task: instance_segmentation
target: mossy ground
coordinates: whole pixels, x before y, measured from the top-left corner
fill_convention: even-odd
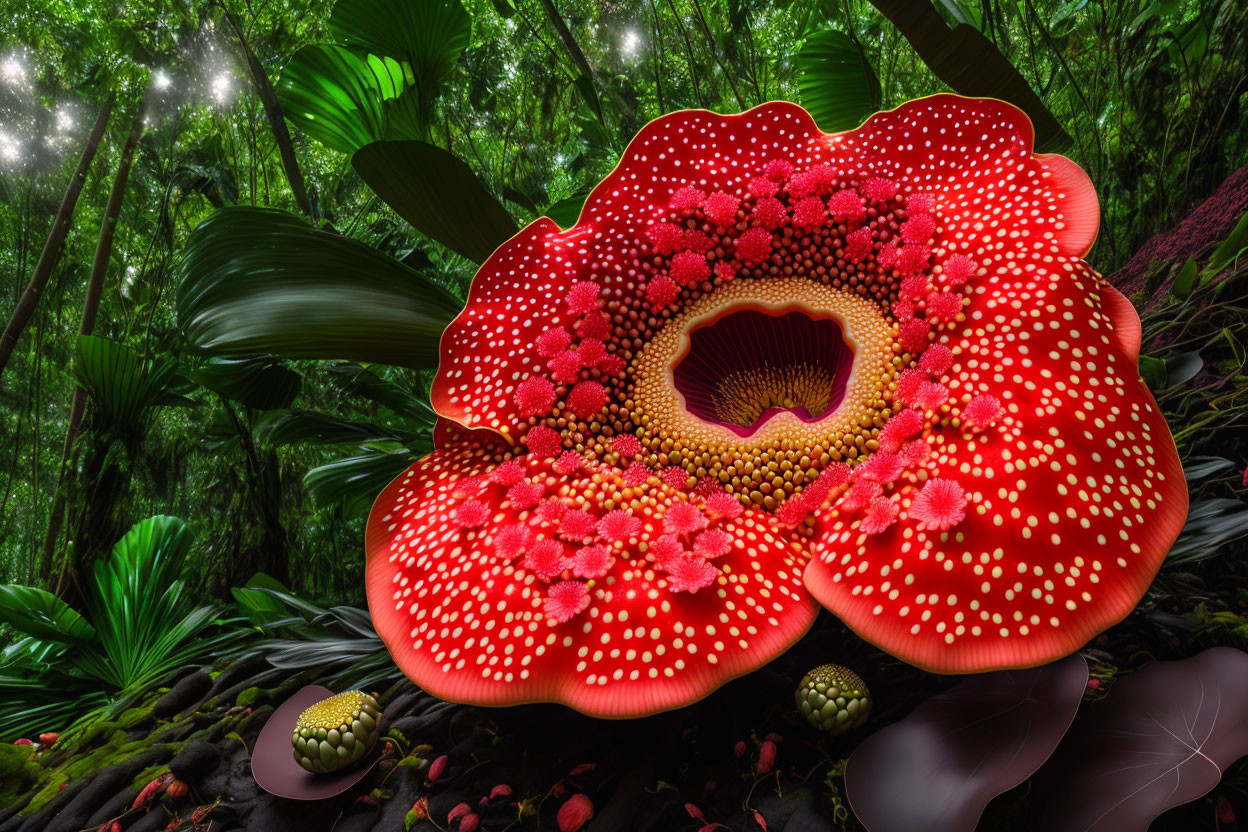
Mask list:
[[[487,710],[441,703],[402,680],[381,691],[385,758],[373,775],[339,798],[308,804],[271,798],[255,786],[248,763],[255,739],[273,709],[267,704],[249,711],[239,700],[279,703],[312,677],[275,673],[229,697],[219,693],[169,719],[150,718],[151,703],[82,732],[76,746],[58,747],[35,762],[25,752],[2,759],[23,761],[28,779],[41,769],[42,783],[19,817],[29,820],[50,806],[62,789],[149,751],[157,756],[118,783],[113,801],[127,806],[144,784],[172,770],[187,778],[190,793],[178,802],[163,796],[151,806],[161,829],[172,820],[191,830],[190,815],[199,809],[223,831],[243,827],[285,832],[356,832],[410,828],[426,832],[437,828],[411,809],[423,800],[430,818],[445,830],[447,814],[466,803],[490,832],[557,828],[553,816],[571,793],[584,793],[594,802],[596,817],[609,828],[656,832],[697,828],[687,806],[738,832],[759,828],[753,812],[761,812],[771,831],[860,830],[847,805],[842,777],[846,759],[865,732],[904,716],[923,700],[958,681],[923,673],[855,640],[831,615],[823,615],[810,634],[784,656],[756,673],[735,681],[696,705],[637,721],[593,720],[552,704]],[[877,706],[863,732],[832,738],[813,730],[793,708],[793,691],[807,670],[830,659],[859,671],[870,686]],[[1097,675],[1106,683],[1154,658],[1178,658],[1183,647],[1156,643],[1146,619],[1124,623],[1098,639],[1088,652]],[[1218,795],[1238,803],[1236,785],[1248,783],[1248,763],[1230,767],[1216,793],[1163,815],[1152,828],[1161,832],[1200,832],[1216,828],[1209,823]],[[1027,789],[1019,788],[991,802],[978,829],[986,832],[1023,829],[1030,814]],[[212,763],[186,775],[178,756],[211,749]],[[775,769],[758,774],[760,748],[769,739],[777,746]],[[149,807],[125,815],[126,829],[146,816]],[[1100,656],[1128,657],[1113,667],[1096,662]],[[429,780],[433,761],[445,756],[435,783]]]

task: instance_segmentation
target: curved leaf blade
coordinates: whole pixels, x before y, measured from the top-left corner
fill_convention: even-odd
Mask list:
[[[477,263],[483,263],[495,249],[519,230],[507,211],[481,183],[466,163],[448,151],[425,142],[409,140],[375,142],[360,149],[352,159],[353,168],[377,195],[418,231]]]
[[[87,595],[87,606],[98,634],[99,650],[81,651],[75,658],[75,667],[121,690],[123,698],[178,668],[224,650],[238,637],[237,632],[227,629],[214,635],[204,632],[218,623],[215,606],[194,606],[194,595],[186,591],[183,575],[192,543],[190,532],[178,517],[154,516],[135,524],[115,546],[108,557],[98,560],[93,566],[91,591]]]
[[[1187,660],[1156,662],[1117,682],[1105,699],[1086,708],[1035,781],[1033,805],[1045,812],[1038,828],[1066,832],[1144,832],[1160,813],[1205,795],[1219,783],[1222,772],[1248,751],[1248,654],[1229,647],[1213,647]]]
[[[1075,717],[1088,678],[1087,663],[1076,654],[1043,667],[976,675],[925,701],[906,718],[873,734],[852,753],[845,770],[846,794],[856,815],[871,832],[972,832],[989,800],[1026,780],[1048,758]]]
[[[314,229],[290,214],[270,209],[231,207],[216,212],[197,228],[188,241],[179,269],[178,318],[190,344],[206,352],[222,355],[273,353],[296,359],[341,358],[422,368],[437,367],[439,335],[462,306],[450,293],[399,262],[358,241]]]
[[[880,109],[881,100],[880,82],[861,49],[848,35],[836,30],[821,30],[808,36],[796,59],[799,72],[798,84],[801,104],[810,112],[820,130],[827,132],[838,132],[856,128],[870,115]]]
[[[40,588],[17,585],[0,585],[0,623],[8,624],[19,632],[44,641],[66,644],[86,644],[92,642],[95,636],[95,629],[75,610],[58,597]]]
[[[360,443],[375,440],[406,441],[415,438],[413,435],[390,430],[378,424],[344,419],[333,415],[310,411],[297,410],[293,411],[278,411],[266,414],[255,423],[255,432],[258,440],[269,445],[286,445],[304,442],[324,444]]]
[[[272,410],[289,407],[301,388],[302,376],[290,368],[279,358],[272,356],[259,356],[248,358],[212,358],[202,367],[190,374],[193,380],[223,397],[259,410]]]
[[[75,371],[78,383],[89,393],[98,411],[112,425],[124,428],[132,428],[139,424],[150,407],[185,402],[167,395],[167,390],[175,376],[174,367],[166,361],[147,361],[127,345],[98,336],[80,335],[76,344]]]
[[[589,190],[583,190],[550,205],[545,211],[545,215],[556,222],[559,226],[565,230],[575,225],[578,221],[584,205],[589,195]]]
[[[386,70],[384,62],[371,63],[342,47],[318,44],[304,47],[297,51],[286,66],[277,92],[279,101],[288,120],[305,133],[333,150],[349,153],[386,135],[385,99],[397,97],[393,78]]]
[[[348,519],[362,515],[369,509],[379,493],[411,464],[419,454],[432,448],[408,450],[404,448],[393,452],[375,452],[346,458],[312,469],[305,475],[304,483],[314,498],[325,504],[341,503],[344,514]]]
[[[338,0],[329,20],[329,30],[337,42],[404,63],[409,69],[419,98],[418,109],[422,129],[427,128],[432,104],[440,93],[441,85],[471,41],[471,19],[459,0]]]

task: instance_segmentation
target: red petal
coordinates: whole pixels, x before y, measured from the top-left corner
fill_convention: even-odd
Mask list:
[[[618,296],[636,281],[635,259],[627,251],[646,252],[652,247],[645,235],[651,223],[668,220],[669,201],[693,180],[704,193],[719,191],[740,196],[746,180],[757,175],[768,159],[808,159],[822,137],[805,111],[793,104],[772,102],[740,115],[723,116],[703,111],[680,111],[651,122],[635,137],[617,168],[590,195],[577,226],[563,232],[551,219],[541,217],[499,248],[481,268],[473,280],[466,308],[447,329],[442,338],[440,367],[431,392],[436,412],[469,427],[485,427],[507,433],[512,442],[519,415],[513,400],[515,385],[532,374],[546,375],[546,369],[535,349],[536,340],[552,325],[571,327],[575,321],[564,300],[574,283],[588,279],[601,286],[603,300]],[[713,152],[694,136],[714,136]],[[681,201],[693,192],[684,190]]]
[[[1001,101],[940,94],[905,103],[892,111],[876,114],[855,131],[835,135],[831,140],[835,155],[830,166],[853,174],[856,167],[865,175],[886,177],[898,183],[903,193],[920,190],[934,197],[934,213],[946,241],[962,230],[975,237],[974,224],[984,222],[983,236],[992,237],[988,224],[995,219],[1008,221],[1015,243],[1051,234],[1062,255],[1083,256],[1095,241],[1100,211],[1092,184],[1078,166],[1061,156],[1033,154],[1034,130],[1023,112]]]
[[[551,609],[570,620],[554,625],[542,610],[547,583],[496,552],[495,539],[502,528],[533,521],[535,533],[549,534],[539,520],[526,521],[506,507],[503,488],[485,476],[504,456],[492,433],[448,430],[442,448],[420,460],[386,488],[375,504],[367,529],[367,590],[374,623],[396,662],[416,683],[442,699],[496,707],[538,701],[560,702],[589,714],[607,717],[641,716],[694,702],[729,680],[757,668],[786,650],[813,622],[817,607],[802,585],[805,556],[765,512],[750,510],[736,518],[713,521],[732,536],[731,550],[712,561],[720,576],[710,588],[695,593],[668,591],[665,576],[634,547],[612,550],[616,557],[606,577],[591,584],[588,610],[573,613],[574,587],[565,587]],[[447,519],[460,501],[456,482],[474,476],[488,485],[480,498],[494,507],[483,527],[463,531]],[[586,472],[560,477],[549,463],[526,458],[529,479],[546,482],[548,493],[558,493],[563,481],[576,492],[594,476],[608,474],[611,469],[590,463]],[[662,533],[661,520],[645,519],[643,534],[654,540]],[[570,569],[575,568],[576,544],[565,543]]]
[[[936,428],[930,459],[902,475],[901,514],[887,530],[868,536],[860,526],[862,515],[828,514],[820,521],[818,551],[805,576],[812,593],[864,638],[906,661],[936,672],[959,673],[1038,665],[1069,654],[1133,610],[1179,532],[1187,514],[1187,489],[1168,428],[1136,367],[1140,330],[1132,305],[1080,260],[1019,248],[990,270],[969,308],[967,329],[946,341],[955,357],[945,376],[958,408],[980,395],[993,395],[1006,408],[990,428],[954,427],[948,419]],[[965,519],[946,531],[924,531],[907,509],[918,490],[917,472],[959,482],[968,496]],[[1016,311],[1010,300],[1026,292],[1032,313]]]
[[[513,399],[516,384],[530,375],[547,375],[535,343],[553,325],[572,324],[575,320],[564,300],[577,278],[581,259],[567,240],[576,230],[560,234],[558,224],[543,216],[502,245],[479,270],[471,286],[467,306],[442,334],[439,370],[431,390],[432,407],[441,415],[471,428],[488,428],[504,433],[513,443],[512,429],[521,418]],[[527,286],[526,292],[515,291],[521,282]],[[542,275],[542,279],[530,279],[530,275]]]
[[[855,180],[888,179],[904,192],[930,193],[943,237],[961,250],[991,239],[990,221],[1007,221],[1019,249],[1029,238],[1052,234],[1062,254],[1081,255],[1095,238],[1098,210],[1091,184],[1076,165],[1061,157],[1032,155],[1032,128],[1024,113],[1000,101],[937,94],[873,116],[857,130],[829,136],[818,131],[808,113],[794,105],[777,101],[731,117],[697,110],[673,113],[651,122],[634,139],[617,168],[590,195],[577,226],[563,232],[548,218],[540,218],[499,248],[475,276],[466,308],[447,329],[442,339],[441,362],[431,395],[438,413],[470,427],[486,427],[506,434],[512,442],[519,417],[513,399],[515,385],[531,375],[547,373],[534,345],[550,326],[572,326],[576,322],[563,301],[575,282],[593,281],[605,300],[630,292],[638,279],[635,259],[651,247],[645,232],[655,222],[666,221],[671,199],[695,181],[700,192],[738,194],[770,159],[797,163],[799,169],[829,169]],[[983,222],[982,238],[972,230]]]

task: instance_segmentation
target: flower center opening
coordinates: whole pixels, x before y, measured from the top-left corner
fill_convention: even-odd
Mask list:
[[[673,382],[684,400],[685,410],[704,421],[726,426],[742,437],[750,435],[775,414],[789,410],[802,420],[814,423],[836,409],[844,398],[854,359],[854,349],[847,343],[838,320],[828,317],[814,317],[805,310],[765,310],[739,307],[689,332],[689,349],[673,370]]]

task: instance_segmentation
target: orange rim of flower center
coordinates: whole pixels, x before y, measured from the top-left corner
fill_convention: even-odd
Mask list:
[[[651,465],[680,465],[697,481],[709,476],[743,501],[772,509],[813,480],[828,463],[854,459],[878,448],[876,437],[892,412],[887,399],[895,373],[910,360],[896,342],[896,325],[883,316],[873,301],[799,277],[761,280],[737,279],[698,299],[662,328],[634,359],[626,376],[631,380],[624,406]],[[675,377],[689,357],[695,335],[748,310],[759,310],[777,318],[797,314],[813,321],[829,320],[843,337],[848,366],[815,368],[805,365],[810,397],[833,395],[841,384],[839,401],[817,413],[810,412],[809,401],[776,402],[787,395],[803,393],[793,377],[804,365],[784,362],[787,356],[757,355],[744,343],[720,365],[727,371],[720,380],[718,394],[743,409],[757,408],[759,417],[748,421],[747,428],[709,419],[690,404],[689,387]],[[752,379],[752,401],[734,387]],[[739,356],[757,357],[754,367],[733,362]],[[769,379],[762,369],[769,366],[774,370]],[[848,377],[835,378],[837,368]]]

